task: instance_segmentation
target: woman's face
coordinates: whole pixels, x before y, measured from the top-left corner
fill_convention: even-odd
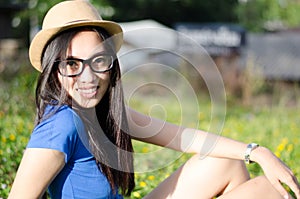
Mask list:
[[[91,67],[86,63],[81,74],[77,76],[73,77],[66,77],[58,73],[58,78],[63,87],[65,88],[68,93],[77,104],[84,108],[88,108],[95,107],[103,97],[105,93],[108,88],[110,81],[110,72],[96,73],[92,71]],[[102,45],[102,40],[97,32],[90,30],[85,30],[87,31],[82,31],[76,34],[71,41],[66,53],[66,59],[72,58],[85,60],[90,58],[99,53],[105,53],[105,49],[103,43]]]

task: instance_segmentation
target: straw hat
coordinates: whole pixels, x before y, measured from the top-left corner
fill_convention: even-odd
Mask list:
[[[103,27],[110,35],[115,37],[112,38],[117,52],[120,49],[123,41],[122,29],[117,23],[109,21],[103,20],[96,10],[88,1],[84,0],[74,0],[72,1],[64,1],[56,5],[49,10],[44,19],[41,31],[37,33],[33,39],[29,48],[29,56],[31,64],[39,71],[42,71],[41,60],[43,51],[48,42],[53,38],[59,33],[65,30],[76,27],[89,26]]]

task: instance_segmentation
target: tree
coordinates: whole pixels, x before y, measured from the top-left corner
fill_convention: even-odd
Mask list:
[[[190,0],[125,0],[111,0],[110,2],[112,6],[115,10],[115,14],[111,18],[112,20],[121,21],[128,21],[151,18],[169,26],[173,26],[177,22],[238,22],[234,12],[236,6],[238,2],[237,0],[229,0],[225,1],[213,0],[208,1]]]
[[[299,0],[228,0],[224,1],[216,0],[203,1],[199,0],[89,0],[100,12],[103,18],[120,22],[131,21],[151,18],[171,27],[177,22],[228,22],[241,24],[249,30],[254,31],[261,31],[267,28],[271,29],[277,26],[286,27],[290,28],[299,26],[300,22],[300,4]],[[27,5],[27,9],[17,15],[22,19],[28,19],[35,24],[41,25],[42,19],[49,8],[62,0],[8,0],[10,1],[0,0],[0,5],[11,3]]]
[[[22,18],[23,19],[30,19],[31,23],[35,23],[32,25],[36,25],[41,26],[43,18],[48,10],[54,5],[60,2],[62,2],[62,0],[50,0],[52,1],[46,0],[10,0],[16,4],[25,4],[28,9],[23,10],[22,12],[18,13],[18,16]],[[106,0],[101,1],[93,0],[89,0],[100,10],[107,10],[107,8],[113,9],[104,1]],[[106,14],[107,12],[103,14],[105,18]],[[3,1],[5,0],[0,0],[0,2]],[[107,16],[110,17],[110,16],[111,15]]]
[[[255,31],[260,31],[264,30],[273,31],[279,30],[287,28],[292,28],[300,26],[300,2],[293,0],[244,0],[237,6],[236,11],[238,21],[250,30]]]

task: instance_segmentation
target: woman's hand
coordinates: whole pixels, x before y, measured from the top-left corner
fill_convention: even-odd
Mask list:
[[[258,163],[262,168],[265,174],[265,175],[271,183],[279,192],[285,198],[289,198],[289,194],[284,188],[281,183],[283,183],[290,187],[290,188],[294,193],[298,199],[300,199],[300,186],[297,179],[293,173],[288,166],[287,166],[269,150],[267,148],[263,147],[259,147],[251,152],[251,160],[252,160]]]

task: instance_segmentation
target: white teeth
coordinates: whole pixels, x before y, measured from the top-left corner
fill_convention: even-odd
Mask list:
[[[85,94],[87,94],[94,93],[97,89],[97,87],[94,87],[89,89],[79,88],[78,91]]]

